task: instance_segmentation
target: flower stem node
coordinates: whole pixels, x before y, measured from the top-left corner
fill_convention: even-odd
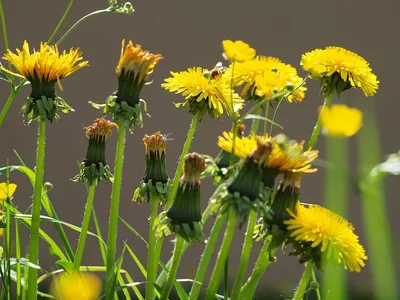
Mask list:
[[[8,50],[3,58],[11,63],[16,68],[19,73],[15,73],[1,66],[1,69],[9,74],[23,78],[30,82],[32,89],[31,93],[22,109],[25,117],[29,122],[33,120],[48,120],[51,122],[58,117],[57,110],[67,113],[74,110],[62,98],[56,95],[55,88],[57,82],[61,91],[63,90],[60,80],[68,76],[83,67],[88,65],[88,61],[79,62],[82,58],[82,52],[77,48],[75,49],[71,48],[68,53],[64,50],[61,54],[59,51],[57,45],[51,46],[46,43],[41,43],[39,51],[34,50],[31,54],[28,42],[24,41],[22,51],[16,48],[16,54]]]
[[[98,183],[103,179],[113,182],[113,176],[107,163],[105,157],[105,150],[108,138],[111,136],[113,127],[118,128],[117,124],[114,123],[102,118],[94,120],[96,121],[90,126],[86,128],[86,135],[89,140],[89,142],[85,158],[81,164],[79,174],[74,177],[72,181],[84,181],[90,186]]]
[[[180,179],[179,186],[175,200],[171,207],[166,211],[160,214],[155,223],[157,236],[168,235],[172,233],[178,234],[188,242],[197,241],[195,242],[205,243],[205,237],[202,231],[200,199],[200,180],[201,174],[206,168],[204,157],[196,153],[186,154],[183,169],[183,174]]]
[[[133,201],[145,202],[149,202],[149,192],[160,201],[160,205],[165,200],[168,194],[170,181],[166,166],[166,137],[159,132],[154,133],[156,134],[149,135],[145,135],[143,141],[146,148],[146,153],[145,157],[146,161],[146,170],[139,187],[135,191],[133,198]]]

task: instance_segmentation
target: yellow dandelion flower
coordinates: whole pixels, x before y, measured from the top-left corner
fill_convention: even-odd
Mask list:
[[[304,82],[302,78],[298,76],[296,69],[290,65],[282,62],[277,58],[273,57],[257,56],[256,58],[242,63],[236,63],[234,67],[231,65],[226,72],[226,76],[229,78],[233,78],[233,86],[244,86],[241,93],[242,96],[247,95],[247,99],[256,99],[260,96],[270,97],[275,93],[285,91],[289,94],[287,98],[289,102],[298,101],[302,101],[303,100],[306,89],[305,85],[299,86]],[[293,93],[289,93],[288,87],[297,88]],[[234,74],[232,77],[232,70]],[[258,77],[258,84],[256,81]]]
[[[230,81],[224,76],[218,76],[212,79],[208,79],[203,75],[208,72],[208,70],[199,67],[195,67],[182,72],[171,72],[172,77],[165,79],[165,83],[161,85],[168,91],[178,94],[182,94],[185,98],[187,100],[183,103],[176,104],[177,107],[186,106],[190,106],[190,112],[195,114],[199,111],[202,117],[207,110],[210,116],[216,118],[220,118],[225,110],[230,116],[242,108],[243,99],[237,94],[233,92],[230,86]]]
[[[240,158],[246,158],[257,149],[257,139],[255,134],[250,137],[236,137],[235,144],[235,151],[234,155]],[[222,135],[218,137],[218,146],[222,149],[231,154],[233,147],[233,133],[224,131]]]
[[[125,40],[122,40],[121,53],[118,65],[116,71],[118,77],[125,76],[130,76],[131,84],[135,84],[142,87],[147,78],[153,71],[155,66],[159,60],[163,58],[161,54],[153,54],[148,51],[142,50],[140,45],[133,45],[132,41],[129,41],[125,48]]]
[[[6,198],[11,198],[13,195],[17,187],[17,185],[15,184],[9,184],[2,182],[4,183],[0,183],[0,201],[4,201],[8,199]]]
[[[59,83],[60,90],[62,90],[62,86],[60,84],[60,80],[68,76],[83,67],[88,65],[88,61],[78,62],[82,60],[82,52],[77,48],[75,49],[71,48],[68,53],[64,50],[61,54],[56,46],[50,46],[45,42],[40,44],[39,52],[34,49],[32,54],[30,51],[28,41],[24,41],[22,51],[16,48],[16,54],[9,50],[8,49],[3,58],[11,63],[17,70],[19,74],[10,71],[2,67],[3,70],[13,75],[26,79],[31,82],[34,94],[36,89],[43,85],[54,85],[55,81]],[[34,95],[40,98],[42,94]]]
[[[96,276],[92,274],[88,273],[75,273],[71,275],[66,274],[55,279],[52,283],[50,289],[50,293],[54,296],[56,300],[93,300],[97,299],[100,294],[102,288],[100,279]]]
[[[256,50],[252,48],[246,43],[242,41],[239,40],[234,42],[230,40],[224,40],[222,43],[224,51],[225,56],[231,61],[234,62],[242,62],[253,59],[254,58],[256,54]]]
[[[334,263],[339,264],[343,264],[346,269],[359,272],[365,265],[364,261],[367,259],[364,248],[359,243],[359,238],[354,232],[354,228],[347,220],[323,207],[313,205],[308,207],[298,204],[296,214],[290,211],[291,219],[284,222],[290,232],[290,236],[296,240],[311,243],[312,248],[320,247],[321,253]]]
[[[324,86],[322,90],[326,93],[331,93],[335,91],[339,94],[344,91],[352,87],[361,89],[367,97],[375,94],[378,88],[379,82],[376,75],[373,74],[368,62],[362,57],[355,53],[340,47],[331,46],[324,49],[317,49],[302,55],[301,64],[304,69],[310,73],[313,78],[322,78]]]
[[[355,108],[351,108],[345,105],[334,105],[321,109],[320,114],[322,125],[326,133],[331,136],[344,137],[349,137],[357,133],[362,126],[362,121],[363,115],[361,111]]]

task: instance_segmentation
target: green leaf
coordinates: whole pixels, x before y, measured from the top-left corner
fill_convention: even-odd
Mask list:
[[[72,274],[74,266],[74,263],[71,262],[67,260],[60,260],[56,262],[56,265],[60,267],[66,272],[69,274]]]
[[[247,114],[249,115],[246,115],[245,119],[257,119],[265,121],[274,125],[275,126],[280,127],[278,128],[284,129],[284,127],[277,123],[269,119],[259,115],[251,114]]]

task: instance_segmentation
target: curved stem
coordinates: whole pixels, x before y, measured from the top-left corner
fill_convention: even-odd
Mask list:
[[[251,210],[249,218],[248,223],[245,240],[243,247],[240,261],[239,268],[237,272],[231,296],[231,300],[239,299],[239,295],[242,283],[244,278],[248,263],[251,252],[253,241],[253,235],[254,229],[257,219],[257,213],[255,210]]]
[[[44,169],[45,145],[45,133],[46,125],[45,120],[39,119],[38,142],[37,150],[36,171],[36,176],[34,188],[34,194],[32,208],[32,218],[30,234],[29,262],[38,265],[39,243],[40,217],[41,206],[42,188]],[[29,268],[28,288],[27,297],[29,299],[37,299],[37,268]]]
[[[56,43],[57,45],[63,42],[68,36],[70,34],[84,21],[91,17],[91,16],[103,13],[109,12],[111,11],[110,8],[106,8],[108,9],[99,10],[92,12],[86,15],[80,19],[74,24],[71,27]]]
[[[183,171],[184,158],[187,153],[189,152],[192,140],[193,140],[199,118],[199,113],[197,113],[193,116],[192,120],[182,152],[179,161],[174,177],[171,189],[164,209],[168,209],[173,203],[175,199],[177,191],[179,184],[179,180],[181,175]]]
[[[179,265],[180,260],[182,255],[182,251],[184,243],[184,239],[181,236],[177,235],[176,239],[175,250],[174,248],[173,259],[172,264],[164,287],[163,288],[160,300],[167,300],[173,285]]]
[[[273,117],[272,119],[271,126],[270,130],[269,135],[272,136],[274,126],[276,117],[279,111],[281,105],[285,99],[283,96],[279,101],[274,111]]]
[[[307,148],[309,149],[313,147],[316,143],[318,139],[318,137],[321,131],[322,126],[321,119],[321,114],[319,113],[318,119],[311,136],[309,140]],[[325,100],[323,104],[322,109],[323,109],[329,106],[332,100],[333,94],[334,93],[331,93],[326,95]]]
[[[302,300],[304,295],[314,267],[314,265],[312,261],[308,261],[302,277],[293,298],[295,300]]]
[[[250,136],[252,132],[257,133],[259,126],[259,124],[260,120],[256,118],[254,120],[253,118],[252,126],[250,132]],[[261,115],[262,111],[262,106],[261,106],[259,107],[258,107],[254,114],[258,116]],[[266,125],[266,122],[265,123]]]
[[[150,208],[151,212],[150,213],[149,236],[149,240],[148,255],[147,272],[146,285],[146,300],[153,300],[155,292],[155,288],[154,284],[156,280],[156,275],[158,263],[155,256],[155,234],[154,223],[157,216],[158,210],[158,199],[151,194],[153,193],[149,193],[148,198],[149,196]]]
[[[95,194],[96,184],[94,184],[89,187],[89,189],[87,198],[87,202],[84,215],[81,231],[77,248],[74,263],[74,272],[78,272],[80,267],[84,251],[87,233],[90,222],[92,208],[93,206],[94,196]]]
[[[257,260],[255,266],[251,275],[247,281],[240,290],[239,299],[244,299],[249,300],[253,299],[254,294],[255,294],[258,283],[262,276],[265,272],[271,261],[271,257],[275,255],[276,248],[271,249],[270,246],[272,239],[271,237],[268,237],[263,246],[261,250]]]
[[[235,231],[237,219],[236,213],[234,209],[235,208],[231,208],[228,213],[228,219],[224,237],[217,259],[210,281],[207,291],[205,300],[213,300],[217,291],[225,265],[229,252],[231,244]]]
[[[321,300],[321,295],[319,285],[316,290],[317,298],[319,300]],[[314,269],[313,268],[312,275],[312,280],[316,282],[317,282],[317,280]]]
[[[122,180],[122,175],[124,155],[125,137],[126,129],[124,119],[118,122],[119,128],[117,140],[117,145],[115,162],[114,177],[114,181],[112,189],[111,204],[109,219],[108,238],[107,244],[108,248],[106,265],[107,269],[107,279],[110,280],[112,276],[113,268],[115,263],[117,236],[117,231],[119,208],[120,196]],[[114,293],[107,293],[106,291],[106,295],[111,295]],[[106,289],[110,288],[107,284]]]
[[[268,119],[269,113],[270,103],[268,102],[264,105],[266,105],[264,112],[264,115],[265,119]],[[263,135],[265,135],[267,132],[267,125],[268,127],[267,121],[264,121],[263,131]],[[273,124],[270,125],[273,126]]]
[[[8,112],[9,108],[10,108],[17,93],[16,89],[13,88],[2,110],[0,114],[0,126],[1,126]]]
[[[201,283],[203,282],[205,274],[209,265],[210,260],[212,255],[221,230],[224,223],[224,217],[221,215],[217,217],[212,230],[210,234],[210,237],[205,248],[198,267],[196,274],[189,296],[189,300],[194,300],[198,299],[201,287]]]
[[[48,40],[48,43],[51,43],[54,38],[58,32],[67,16],[74,2],[74,0],[70,0],[69,4],[62,17],[54,30],[52,34]]]

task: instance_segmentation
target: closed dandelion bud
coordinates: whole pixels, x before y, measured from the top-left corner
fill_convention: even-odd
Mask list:
[[[88,65],[88,61],[79,62],[82,58],[82,52],[77,48],[75,49],[71,48],[68,52],[64,51],[60,53],[56,45],[52,46],[42,42],[38,51],[34,49],[32,54],[30,51],[28,42],[24,41],[22,51],[18,49],[16,54],[8,50],[3,58],[9,61],[17,70],[19,74],[13,72],[0,66],[2,70],[8,73],[25,79],[30,82],[32,89],[31,93],[22,109],[25,117],[29,121],[41,119],[42,120],[48,120],[51,122],[58,116],[56,111],[60,110],[65,113],[74,110],[60,97],[56,95],[55,86],[57,82],[61,91],[63,90],[60,81],[81,68]]]
[[[125,47],[125,39],[122,43],[120,60],[116,69],[116,72],[118,80],[118,89],[108,98],[104,109],[104,113],[113,115],[114,121],[122,120],[126,122],[127,126],[131,129],[137,125],[142,125],[142,115],[140,105],[140,96],[142,89],[146,83],[148,76],[152,73],[155,66],[159,60],[163,58],[160,54],[153,54],[142,49],[140,45],[134,45],[131,40]],[[93,105],[96,107],[102,107],[98,105]]]
[[[152,135],[145,135],[143,140],[146,150],[146,170],[140,185],[136,190],[132,201],[144,201],[148,202],[149,200],[148,194],[153,192],[153,196],[160,200],[161,202],[166,198],[168,191],[169,178],[166,166],[166,141],[164,136],[159,132]]]
[[[105,150],[108,138],[111,136],[113,127],[119,128],[116,124],[105,119],[101,118],[102,119],[96,119],[92,125],[86,128],[86,135],[89,140],[89,142],[85,158],[81,164],[79,174],[74,177],[73,181],[84,181],[90,186],[98,183],[103,179],[112,181],[113,177],[105,158]]]
[[[186,154],[183,170],[183,175],[181,176],[175,200],[171,207],[165,212],[161,214],[156,222],[157,230],[157,234],[168,234],[172,232],[176,233],[189,242],[193,241],[204,242],[205,238],[202,231],[200,199],[200,180],[201,174],[205,169],[205,161],[203,157],[196,153]]]

